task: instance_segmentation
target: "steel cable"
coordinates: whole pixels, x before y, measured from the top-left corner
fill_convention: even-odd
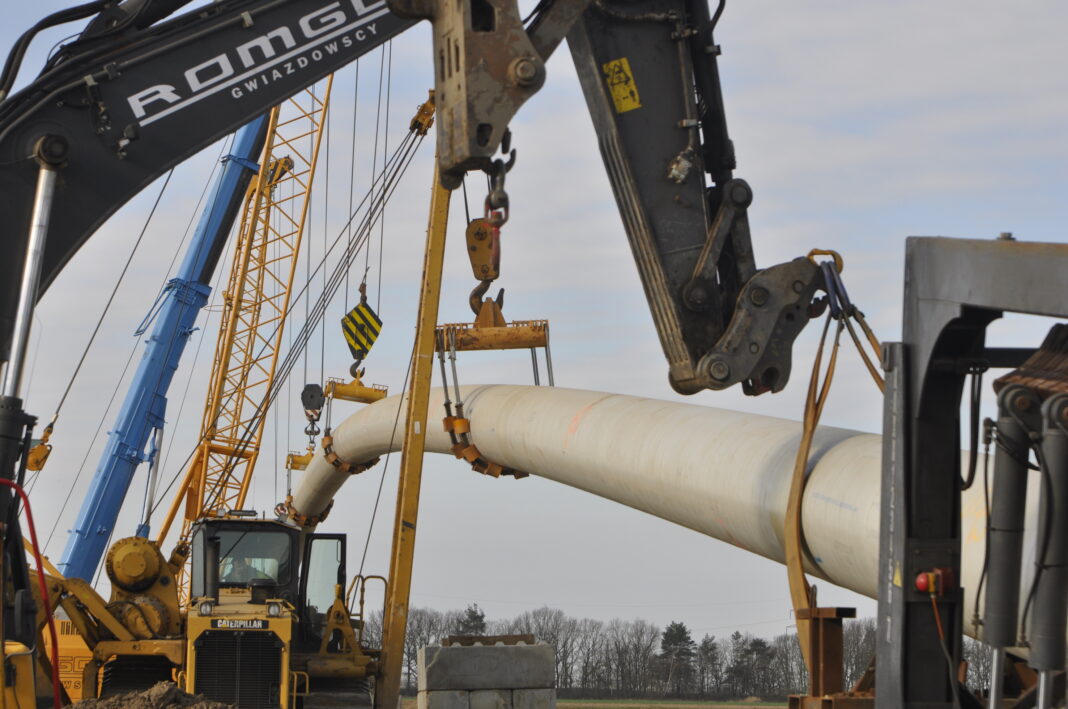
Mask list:
[[[212,500],[220,485],[233,470],[237,461],[248,447],[259,420],[274,401],[294,366],[301,357],[315,328],[325,313],[326,307],[341,284],[355,257],[364,246],[381,210],[392,195],[411,162],[423,138],[413,131],[409,131],[387,162],[382,172],[373,182],[371,187],[341,229],[331,245],[276,326],[276,330],[287,320],[307,291],[320,269],[324,269],[327,260],[351,226],[357,215],[368,205],[365,214],[356,231],[357,236],[341,253],[339,262],[328,280],[328,285],[319,298],[299,333],[294,336],[290,349],[281,363],[266,397],[259,404],[251,417],[223,476],[206,496]],[[153,512],[158,508],[193,457],[200,442],[198,440],[153,507]],[[380,181],[384,186],[375,194]]]

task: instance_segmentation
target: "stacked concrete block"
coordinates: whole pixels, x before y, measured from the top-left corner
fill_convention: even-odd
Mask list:
[[[418,709],[556,709],[555,672],[555,651],[550,645],[540,644],[517,644],[428,646],[418,652]]]

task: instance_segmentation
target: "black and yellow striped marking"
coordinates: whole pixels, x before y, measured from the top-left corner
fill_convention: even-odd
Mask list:
[[[341,319],[342,331],[351,353],[354,359],[361,360],[366,357],[377,338],[382,328],[382,322],[378,316],[368,304],[361,302]]]

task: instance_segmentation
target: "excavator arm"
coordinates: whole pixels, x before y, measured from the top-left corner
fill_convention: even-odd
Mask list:
[[[621,4],[594,0],[568,34],[568,43],[593,122],[601,152],[669,368],[669,381],[678,392],[689,394],[705,389],[723,389],[741,382],[747,395],[781,390],[789,379],[793,341],[810,318],[809,308],[821,278],[819,268],[805,257],[758,271],[751,242],[748,209],[754,195],[746,181],[734,177],[735,155],[727,130],[717,66],[718,45],[714,44],[707,0],[641,0]]]
[[[478,168],[491,174],[501,194],[507,155],[494,157],[500,145],[509,153],[508,123],[520,106],[544,84],[546,59],[566,35],[624,225],[669,367],[669,381],[678,392],[689,394],[741,384],[748,395],[783,389],[790,375],[792,343],[811,316],[813,299],[823,280],[819,268],[806,257],[758,271],[754,260],[747,211],[753,196],[748,183],[733,176],[735,157],[723,108],[713,30],[724,7],[721,1],[713,16],[705,0],[542,0],[528,18],[522,20],[515,0],[388,0],[391,9],[402,16],[430,20],[433,25],[440,172],[443,186],[455,188],[467,171]]]
[[[687,394],[742,383],[748,394],[781,390],[789,378],[792,342],[808,320],[821,272],[805,258],[758,271],[753,255],[747,211],[753,195],[747,183],[734,177],[734,151],[726,129],[712,32],[723,5],[711,17],[705,0],[541,0],[529,18],[522,19],[515,0],[388,0],[284,0],[224,0],[157,22],[187,0],[131,0],[90,3],[104,8],[79,39],[63,48],[33,83],[0,104],[0,217],[6,254],[0,275],[0,360],[7,358],[37,174],[34,149],[45,136],[61,166],[41,276],[42,292],[85,240],[118,208],[167,169],[284,99],[407,29],[420,18],[433,23],[440,171],[444,186],[456,187],[469,169],[489,171],[502,199],[505,160],[494,155],[509,144],[507,125],[516,112],[544,83],[546,61],[566,35],[597,134],[599,144],[676,390]],[[9,65],[0,83],[3,92],[12,82]]]

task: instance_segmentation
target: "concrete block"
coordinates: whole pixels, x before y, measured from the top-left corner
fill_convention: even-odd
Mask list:
[[[443,690],[439,691],[419,691],[417,697],[417,709],[470,709],[469,698],[469,692],[461,690]]]
[[[420,649],[418,656],[418,687],[420,691],[451,689],[457,690],[508,689],[545,689],[555,687],[555,651],[550,645],[497,645],[493,646],[433,646]]]
[[[512,691],[512,709],[556,709],[556,689],[517,689]]]
[[[512,691],[505,689],[492,689],[490,690],[477,690],[469,692],[470,709],[512,709]]]

